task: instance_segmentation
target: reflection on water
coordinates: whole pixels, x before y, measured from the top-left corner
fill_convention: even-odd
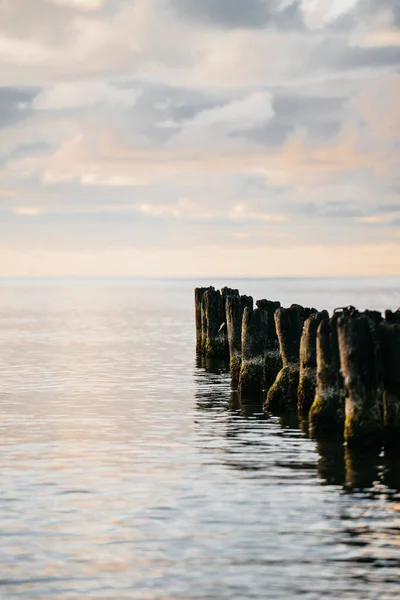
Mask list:
[[[287,597],[303,594],[318,598],[320,592],[329,597],[368,598],[396,598],[400,592],[400,458],[346,448],[342,439],[315,442],[307,438],[308,423],[298,417],[297,411],[289,411],[278,416],[260,414],[257,403],[252,414],[250,405],[243,406],[237,393],[229,390],[229,377],[223,369],[209,363],[203,364],[197,359],[196,388],[197,409],[203,414],[198,421],[200,431],[207,441],[203,446],[206,453],[213,452],[219,447],[221,464],[242,474],[240,478],[252,483],[252,501],[242,508],[244,512],[257,510],[257,487],[262,486],[270,517],[257,522],[262,531],[265,519],[268,524],[265,533],[269,541],[285,539],[290,546],[282,560],[287,560],[297,545],[310,555],[292,557],[297,564],[290,567],[296,574],[287,586],[277,582],[271,597],[279,596],[281,588],[286,590]],[[318,583],[308,570],[306,578],[300,573],[301,567],[316,569],[320,578]],[[332,493],[318,493],[314,486],[323,486]],[[309,542],[317,545],[319,556],[314,555],[315,548],[308,548]],[[262,563],[272,567],[272,561]]]
[[[3,282],[0,286],[0,597],[48,600],[73,598],[108,599],[191,599],[340,598],[398,598],[400,574],[400,463],[378,456],[371,461],[345,451],[342,443],[317,444],[304,434],[294,414],[268,417],[241,405],[230,389],[229,374],[224,364],[200,366],[194,358],[193,282],[25,282]],[[242,291],[262,296],[291,300],[331,308],[328,303],[343,304],[335,281],[335,293],[329,283],[280,281],[240,283]],[[361,282],[355,293],[373,308],[372,296],[393,309],[399,304],[391,279],[376,290],[371,282]]]

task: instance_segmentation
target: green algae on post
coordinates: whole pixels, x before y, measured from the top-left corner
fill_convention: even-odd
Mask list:
[[[253,308],[253,299],[248,296],[228,295],[226,299],[225,310],[226,314],[227,332],[230,361],[231,385],[233,390],[238,388],[241,364],[242,346],[242,324],[244,308],[248,307],[252,312]]]
[[[203,337],[202,318],[202,299],[204,294],[209,288],[201,287],[203,288],[195,288],[195,314],[196,336],[196,352],[199,353],[202,351],[202,341]]]
[[[239,380],[239,391],[242,397],[253,397],[259,395],[263,389],[264,373],[265,351],[267,346],[268,326],[268,312],[259,308],[252,310],[247,306],[243,311],[242,332],[242,361]]]
[[[280,302],[263,299],[257,301],[256,304],[258,308],[267,312],[268,318],[268,328],[265,353],[264,376],[263,386],[267,392],[276,379],[277,376],[283,365],[279,349],[279,342],[276,330],[274,314],[276,310],[280,307]]]
[[[210,287],[203,293],[201,303],[202,338],[201,345],[202,352],[205,357],[214,358],[225,358],[225,352],[226,337],[223,328],[223,320],[222,299],[220,291]]]
[[[266,401],[264,405],[265,410],[279,411],[285,408],[295,405],[297,401],[297,390],[299,382],[299,355],[300,341],[303,323],[304,308],[299,305],[294,304],[288,309],[280,307],[276,310],[274,315],[276,330],[278,338],[283,367],[277,376],[275,381],[268,391]]]
[[[339,346],[341,370],[344,378],[345,396],[345,415],[344,436],[348,446],[362,446],[380,449],[383,439],[383,388],[380,346],[377,331],[377,327],[367,315],[363,315],[355,317],[342,317],[338,320]]]
[[[309,413],[310,435],[319,439],[343,434],[344,422],[344,396],[345,398],[343,379],[340,369],[340,361],[337,324],[340,315],[334,314],[330,320],[323,320],[318,327],[316,345],[317,369],[317,378],[315,398]]]
[[[329,317],[327,310],[311,314],[304,324],[300,344],[300,361],[299,384],[297,394],[299,412],[304,415],[308,414],[315,397],[316,383],[317,357],[317,331],[321,321],[329,319]]]

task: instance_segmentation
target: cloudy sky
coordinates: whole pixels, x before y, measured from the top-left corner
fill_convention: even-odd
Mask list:
[[[216,276],[400,274],[400,0],[0,0],[0,276],[201,276]]]

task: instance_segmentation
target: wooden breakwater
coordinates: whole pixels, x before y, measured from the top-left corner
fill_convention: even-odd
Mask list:
[[[295,304],[285,309],[278,302],[262,299],[254,303],[252,297],[240,295],[238,289],[224,288],[220,291],[209,287],[195,289],[196,349],[201,360],[229,360],[232,390],[237,390],[242,402],[259,402],[266,414],[296,408],[303,419],[308,421],[310,434],[320,440],[342,435],[349,447],[361,447],[400,452],[400,309],[395,312],[359,311],[351,306],[338,309],[330,316],[326,310],[320,311]]]

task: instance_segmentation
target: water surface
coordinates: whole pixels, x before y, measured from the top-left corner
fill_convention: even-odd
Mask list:
[[[134,280],[64,281],[2,280],[0,284],[0,598],[49,600],[71,598],[121,600],[306,598],[393,599],[400,595],[400,465],[381,457],[366,461],[345,452],[341,444],[317,444],[300,431],[295,418],[244,416],[230,392],[228,372],[220,367],[209,373],[196,366],[194,332],[193,287],[210,281],[146,281]],[[215,281],[240,288],[241,292],[281,300],[284,306],[294,302],[330,309],[351,303],[361,308],[397,308],[400,304],[400,281],[395,279],[295,280]]]

